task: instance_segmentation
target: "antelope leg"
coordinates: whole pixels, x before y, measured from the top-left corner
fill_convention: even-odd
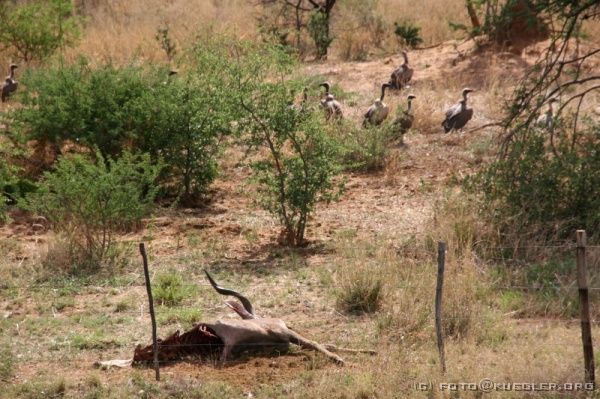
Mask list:
[[[345,364],[344,360],[335,354],[331,352],[322,345],[314,341],[308,339],[304,337],[292,330],[288,328],[288,333],[290,342],[300,346],[304,348],[314,350],[322,353],[330,359],[339,365],[343,365]]]
[[[357,353],[363,353],[372,355],[376,355],[378,351],[367,349],[356,349],[340,347],[337,346],[332,344],[324,344],[323,346],[327,349],[332,352],[336,352]]]

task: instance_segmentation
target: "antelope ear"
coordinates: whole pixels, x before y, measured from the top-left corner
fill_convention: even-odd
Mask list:
[[[239,302],[235,301],[225,301],[225,304],[234,311],[243,319],[245,320],[250,319],[254,319],[257,317],[256,316],[248,312]]]

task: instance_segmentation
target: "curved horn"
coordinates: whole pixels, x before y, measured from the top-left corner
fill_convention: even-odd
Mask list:
[[[244,296],[237,292],[233,290],[224,288],[218,285],[216,282],[208,272],[208,271],[204,270],[207,277],[210,283],[215,290],[220,294],[233,296],[239,299],[242,304],[248,313],[254,315],[253,307],[250,301]]]

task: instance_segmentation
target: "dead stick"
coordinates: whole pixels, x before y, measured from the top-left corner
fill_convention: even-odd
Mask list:
[[[502,127],[502,123],[500,122],[494,122],[492,123],[484,124],[484,125],[471,129],[465,132],[467,134],[475,132],[486,128],[495,126],[500,127]]]
[[[587,278],[586,251],[586,234],[585,230],[576,230],[577,245],[576,254],[578,283],[579,293],[582,340],[584,356],[585,380],[587,382],[595,383],[595,366],[594,361],[589,310],[589,298]]]
[[[150,279],[149,275],[147,255],[145,249],[144,243],[140,243],[139,246],[140,251],[143,261],[145,280],[148,298],[149,300],[149,309],[151,318],[152,326],[153,353],[154,357],[154,364],[156,380],[159,381],[160,379],[160,375],[158,355],[157,330],[155,315],[154,310]]]
[[[442,308],[442,293],[445,262],[446,242],[438,242],[438,269],[435,302],[435,323],[438,348],[442,370],[442,374],[446,372],[442,326],[442,320],[441,316]]]

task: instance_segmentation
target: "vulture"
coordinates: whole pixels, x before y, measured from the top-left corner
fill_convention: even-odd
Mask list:
[[[467,107],[467,97],[468,93],[475,91],[469,88],[464,88],[462,92],[463,99],[456,104],[447,110],[445,119],[442,123],[445,133],[447,133],[453,130],[457,130],[462,129],[473,116],[473,109]]]
[[[408,105],[406,110],[404,110],[397,116],[392,125],[393,126],[393,130],[401,135],[403,135],[411,128],[414,121],[414,114],[410,111],[412,111],[412,100],[416,98],[413,94],[409,94],[407,98]]]
[[[557,99],[553,98],[551,98],[548,102],[548,110],[543,114],[538,117],[536,123],[537,126],[540,127],[547,129],[552,129],[554,120],[553,115],[553,104],[558,101]]]
[[[15,64],[11,64],[9,68],[10,72],[9,76],[6,77],[1,89],[1,101],[3,102],[7,101],[9,96],[17,90],[18,86],[18,81],[15,80],[15,70],[19,66]]]
[[[321,106],[325,109],[326,115],[326,119],[330,120],[332,117],[336,119],[341,119],[343,116],[341,105],[334,97],[330,92],[330,83],[326,82],[319,85],[325,87],[325,98],[321,100]]]
[[[385,94],[385,89],[392,85],[389,83],[384,83],[381,88],[381,96],[370,106],[368,110],[364,115],[363,123],[363,127],[367,127],[370,125],[379,126],[387,117],[389,113],[389,106],[383,102]]]
[[[307,106],[308,94],[308,88],[304,86],[302,97],[302,99],[300,103],[294,103],[290,104],[290,109],[297,111],[305,111]]]
[[[408,64],[408,59],[406,51],[402,51],[402,55],[404,59],[404,63],[393,72],[390,78],[391,88],[396,90],[400,90],[408,85],[413,75],[413,70]]]

